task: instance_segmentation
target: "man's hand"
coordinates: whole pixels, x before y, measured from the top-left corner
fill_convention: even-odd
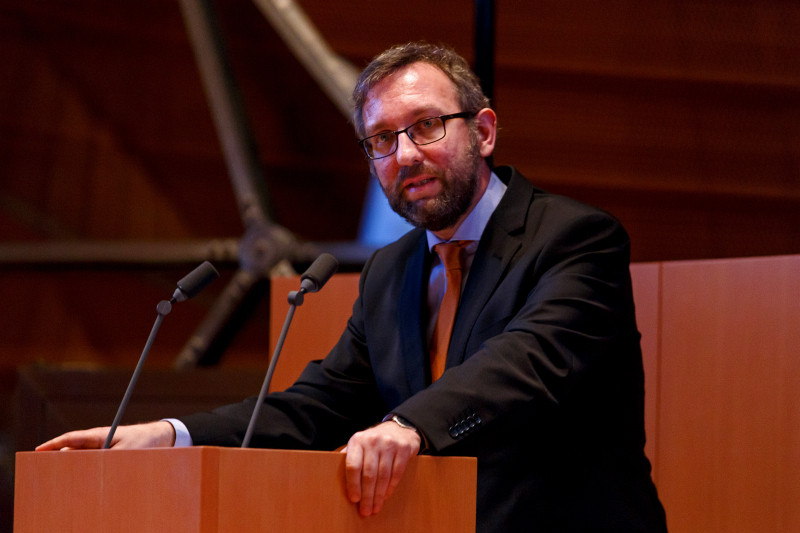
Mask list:
[[[387,421],[352,436],[342,452],[347,454],[345,471],[347,493],[351,502],[359,504],[359,513],[363,516],[369,516],[380,511],[384,502],[393,492],[398,485],[410,458],[419,452],[422,442],[421,437],[415,430],[401,427],[393,421]]]
[[[119,426],[114,435],[110,447],[118,449],[128,449],[158,447],[171,447],[175,441],[175,432],[171,423],[164,421],[158,421],[144,424],[125,426]],[[100,427],[91,429],[69,432],[48,441],[38,446],[35,451],[49,451],[79,449],[101,449],[108,435],[109,427]]]

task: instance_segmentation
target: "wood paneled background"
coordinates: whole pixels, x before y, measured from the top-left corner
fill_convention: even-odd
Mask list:
[[[631,233],[636,262],[799,253],[800,241],[800,4],[794,0],[510,1],[497,1],[495,103],[501,127],[495,162],[515,165],[539,186],[601,206],[619,217]],[[0,0],[0,243],[24,243],[71,239],[145,240],[160,241],[240,237],[243,229],[177,1]],[[355,239],[368,175],[348,122],[326,98],[250,0],[219,0],[219,17],[256,141],[277,221],[306,240]],[[0,268],[0,401],[10,406],[16,366],[30,363],[133,366],[151,325],[158,300],[167,296],[184,271],[175,269],[109,268],[98,269],[35,266]],[[382,2],[298,0],[334,51],[358,66],[392,43],[416,39],[446,42],[468,57],[473,58],[474,5],[468,0]],[[229,268],[209,294],[178,307],[163,327],[148,365],[168,366],[231,274]],[[261,367],[267,359],[266,311],[261,309],[234,342],[222,364]],[[14,448],[5,431],[0,446]]]

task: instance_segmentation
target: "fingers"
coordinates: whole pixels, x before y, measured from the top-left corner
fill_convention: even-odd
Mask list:
[[[102,447],[108,434],[109,427],[69,432],[48,441],[35,448],[36,451],[52,451],[68,449],[98,449]]]
[[[358,503],[361,516],[369,516],[380,511],[386,499],[392,494],[399,484],[405,471],[409,459],[419,451],[421,440],[416,431],[403,428],[389,422],[355,434],[348,443],[346,450],[345,472],[347,493],[351,502]]]
[[[380,511],[386,498],[386,492],[390,482],[394,458],[391,452],[375,447],[361,448],[359,453],[352,455],[354,462],[360,457],[360,473],[357,463],[352,463],[346,470],[350,472],[351,480],[350,484],[352,489],[350,497],[351,501],[359,504],[359,513],[363,516],[369,516]]]
[[[388,485],[386,490],[385,499],[389,498],[399,484],[406,469],[409,459],[414,455],[408,455],[399,460],[395,460],[392,465],[392,471]]]
[[[359,445],[347,443],[349,444],[346,446],[345,473],[346,488],[349,500],[353,503],[357,503],[361,501],[362,495],[362,479],[363,449]]]
[[[368,516],[379,511],[382,505],[388,483],[387,474],[386,462],[391,460],[387,453],[381,457],[380,451],[371,446],[366,447],[352,440],[359,441],[358,437],[354,437],[347,446],[347,456],[345,462],[346,481],[348,496],[351,502],[358,504],[359,512],[362,516]]]
[[[134,449],[154,447],[164,447],[173,446],[175,439],[175,430],[169,422],[163,421],[149,423],[129,426],[119,426],[111,443],[111,448],[122,449]],[[36,451],[51,451],[77,449],[97,449],[102,448],[108,435],[110,427],[99,427],[90,429],[69,432],[48,441],[36,447]]]

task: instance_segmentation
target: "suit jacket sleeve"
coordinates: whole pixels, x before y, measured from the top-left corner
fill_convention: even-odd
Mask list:
[[[354,312],[336,346],[325,359],[312,361],[293,385],[285,391],[272,393],[266,397],[252,435],[251,446],[258,447],[296,449],[334,449],[346,443],[353,433],[379,421],[387,409],[376,388],[364,337],[360,328],[360,297],[354,305]],[[194,445],[241,446],[257,397],[250,397],[242,402],[221,407],[209,412],[197,413],[179,418],[187,426]]]

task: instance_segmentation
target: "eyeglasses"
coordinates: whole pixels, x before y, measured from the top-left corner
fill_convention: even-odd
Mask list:
[[[461,112],[457,113],[425,118],[401,130],[381,132],[358,141],[370,159],[380,159],[391,155],[396,152],[398,145],[398,135],[405,133],[415,145],[427,145],[443,139],[446,135],[445,122],[450,119],[461,118],[472,118],[476,114],[472,112]]]

